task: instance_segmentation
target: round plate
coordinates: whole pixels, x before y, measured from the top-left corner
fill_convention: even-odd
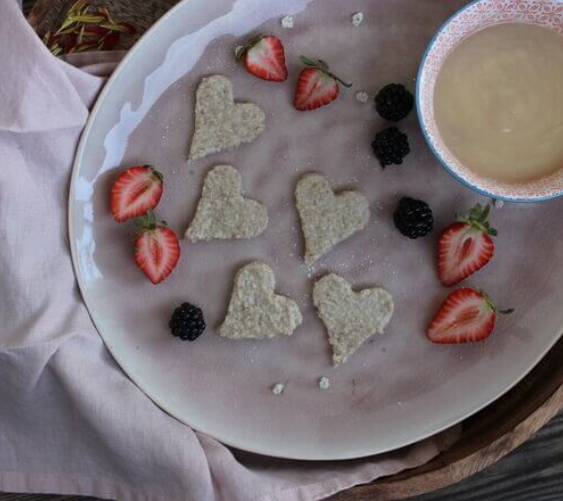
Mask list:
[[[482,344],[460,346],[434,346],[425,337],[425,327],[448,292],[437,280],[435,262],[438,231],[477,201],[486,202],[448,176],[427,149],[413,113],[398,126],[409,135],[412,152],[403,165],[382,170],[371,153],[370,142],[375,132],[387,126],[376,114],[371,103],[361,104],[353,97],[359,89],[374,93],[388,82],[403,82],[412,89],[419,60],[436,29],[463,1],[355,0],[352,6],[339,0],[189,0],[172,9],[130,52],[102,92],[82,138],[73,173],[70,200],[70,233],[73,258],[80,287],[94,323],[116,360],[135,383],[164,410],[189,425],[234,447],[274,456],[304,459],[342,459],[371,455],[407,445],[457,423],[502,394],[522,378],[558,339],[563,325],[563,268],[555,258],[563,244],[562,202],[506,207],[493,213],[492,221],[499,231],[495,260],[467,283],[485,289],[502,308],[514,307],[517,313],[499,320],[495,334]],[[242,174],[246,194],[267,204],[271,221],[264,235],[252,240],[182,243],[182,256],[176,271],[162,284],[154,287],[135,266],[132,256],[133,223],[116,224],[109,213],[108,198],[111,182],[126,165],[153,164],[165,177],[165,195],[156,213],[181,235],[193,216],[205,173],[216,164],[233,164]],[[367,342],[343,366],[333,367],[324,329],[310,303],[313,281],[329,271],[341,274],[357,288],[378,284],[393,293],[396,309],[386,333]],[[360,189],[370,200],[371,220],[367,228],[336,247],[311,270],[302,263],[302,239],[292,191],[301,174],[313,171],[325,173],[335,189]],[[264,341],[233,341],[217,336],[217,328],[224,318],[236,269],[254,259],[271,265],[278,279],[277,291],[292,297],[301,308],[305,321],[293,336]],[[231,78],[237,100],[258,102],[267,114],[267,129],[254,143],[189,164],[185,163],[193,129],[194,91],[203,76],[219,73]],[[335,104],[310,112],[297,112],[291,106],[302,53],[327,60],[333,71],[356,85],[350,90],[343,89]],[[234,47],[256,32],[277,34],[284,40],[291,78],[284,84],[267,83],[249,75],[233,60]],[[402,237],[392,225],[392,211],[402,195],[428,200],[435,214],[436,229],[432,236],[414,241]],[[183,343],[169,335],[167,325],[173,307],[186,300],[203,307],[209,328],[195,343]],[[295,28],[283,29],[278,20],[287,13],[295,15]],[[355,11],[364,11],[365,23],[355,28],[349,19]],[[330,390],[321,392],[317,383],[322,375],[330,377]],[[284,395],[272,395],[272,383],[286,382]]]

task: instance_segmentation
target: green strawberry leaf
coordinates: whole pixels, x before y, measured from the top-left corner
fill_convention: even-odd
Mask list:
[[[481,213],[478,219],[478,221],[482,222],[484,223],[487,219],[490,213],[490,210],[491,206],[489,205],[487,205]]]

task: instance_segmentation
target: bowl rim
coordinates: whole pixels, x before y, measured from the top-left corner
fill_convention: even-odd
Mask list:
[[[445,20],[433,36],[426,48],[420,62],[416,77],[415,95],[416,111],[418,122],[426,143],[438,161],[445,170],[450,175],[464,186],[484,196],[497,200],[519,203],[531,203],[552,200],[563,196],[563,189],[560,191],[551,195],[522,198],[508,197],[491,192],[478,187],[472,184],[460,176],[456,170],[449,165],[435,147],[434,142],[427,130],[424,120],[421,101],[422,89],[422,77],[426,69],[427,60],[438,39],[449,25],[464,12],[472,8],[477,4],[489,2],[493,0],[473,0],[460,8]]]

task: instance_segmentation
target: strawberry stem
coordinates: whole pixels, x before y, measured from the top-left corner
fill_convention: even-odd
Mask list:
[[[515,309],[513,308],[502,310],[498,310],[495,306],[490,297],[487,293],[482,290],[478,290],[478,291],[483,297],[488,307],[494,312],[498,314],[507,315],[514,313]]]
[[[330,71],[329,64],[325,61],[320,59],[316,60],[311,59],[305,56],[301,55],[300,58],[301,62],[306,66],[316,69],[324,73],[338,82],[344,86],[348,88],[352,87],[353,83],[347,83],[339,77]]]
[[[164,177],[162,173],[154,168],[153,166],[149,164],[146,164],[142,167],[149,168],[152,172],[152,174],[155,178],[161,182],[165,181],[164,180]]]
[[[135,219],[135,225],[137,226],[142,230],[153,230],[157,228],[158,224],[153,210],[149,209],[145,214]]]
[[[495,228],[491,227],[487,219],[490,214],[491,209],[491,205],[487,204],[484,208],[478,202],[468,213],[465,217],[457,219],[459,222],[463,222],[480,231],[491,236],[497,236],[498,232]]]
[[[245,42],[240,49],[236,52],[235,56],[237,61],[241,61],[245,54],[256,45],[264,38],[264,34],[258,34]]]

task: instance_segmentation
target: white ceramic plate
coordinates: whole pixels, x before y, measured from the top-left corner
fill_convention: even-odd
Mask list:
[[[305,459],[341,459],[365,456],[405,446],[457,423],[504,393],[526,374],[557,340],[563,325],[563,267],[557,259],[563,245],[562,202],[555,201],[535,206],[507,206],[492,215],[500,233],[495,260],[467,283],[486,289],[501,307],[516,307],[515,315],[501,320],[495,333],[486,343],[470,346],[434,346],[425,339],[424,328],[448,291],[439,285],[435,269],[435,247],[440,228],[480,199],[445,173],[423,143],[414,113],[399,126],[409,134],[413,152],[402,167],[381,169],[370,151],[373,134],[386,125],[368,104],[362,105],[353,98],[356,90],[375,92],[388,82],[405,82],[412,90],[418,62],[437,27],[464,2],[435,0],[351,0],[187,0],[171,11],[131,51],[103,91],[83,135],[74,168],[70,198],[70,232],[73,257],[80,288],[94,322],[114,357],[134,382],[163,409],[180,420],[234,447],[274,456]],[[181,262],[171,277],[160,286],[152,286],[134,265],[131,246],[132,223],[117,225],[108,212],[108,195],[112,180],[127,165],[151,163],[165,175],[166,193],[156,213],[182,235],[193,215],[204,173],[221,162],[235,165],[242,172],[247,193],[269,205],[271,223],[264,235],[256,240],[182,244]],[[312,280],[330,270],[341,274],[356,286],[379,284],[393,293],[397,309],[385,335],[365,344],[344,366],[333,369],[324,330],[310,303]],[[351,187],[362,190],[370,200],[373,218],[365,230],[339,246],[311,271],[301,263],[302,242],[292,192],[301,173],[317,170],[325,173],[336,188]],[[262,342],[225,340],[215,333],[225,314],[234,274],[241,265],[256,258],[271,264],[278,278],[278,290],[297,300],[305,320],[293,337]],[[267,130],[251,145],[188,165],[185,161],[192,130],[195,88],[204,74],[226,74],[233,82],[237,99],[257,102],[267,111]],[[329,60],[334,71],[356,84],[329,107],[306,113],[294,111],[291,105],[301,53]],[[234,63],[233,48],[252,32],[279,34],[285,42],[291,76],[285,84],[271,84],[252,77]],[[435,212],[437,230],[428,238],[410,241],[394,230],[390,215],[403,194],[427,200]],[[167,323],[173,307],[186,300],[203,307],[209,329],[196,343],[182,343],[168,334]],[[282,30],[278,19],[286,14],[295,14],[294,30]],[[287,383],[283,396],[273,396],[269,387],[278,380]],[[359,28],[351,24],[350,15],[362,10],[367,18]],[[323,375],[330,377],[331,389],[321,393],[316,382]]]

